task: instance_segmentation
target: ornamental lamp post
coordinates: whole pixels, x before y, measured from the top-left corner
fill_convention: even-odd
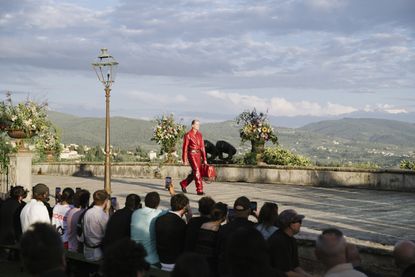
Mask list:
[[[105,167],[104,188],[107,193],[111,195],[111,178],[110,169],[111,165],[110,158],[110,93],[112,84],[114,81],[118,64],[118,63],[108,52],[107,48],[102,48],[101,53],[92,64],[95,72],[100,82],[104,85],[105,89],[106,105],[106,115],[105,138]]]

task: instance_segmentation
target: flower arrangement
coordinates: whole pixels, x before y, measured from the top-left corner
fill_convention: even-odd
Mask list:
[[[15,138],[19,138],[16,143],[17,150],[25,150],[23,142],[20,138],[32,138],[30,137],[37,136],[29,142],[35,144],[37,150],[42,153],[45,151],[49,151],[53,152],[58,156],[61,150],[60,139],[55,128],[52,124],[47,115],[47,104],[46,102],[39,104],[32,100],[28,100],[15,104],[12,101],[10,93],[7,93],[5,101],[0,102],[0,124],[1,130],[8,132],[9,136]],[[14,132],[22,133],[22,136],[12,136]]]
[[[156,142],[161,145],[161,153],[165,153],[169,155],[168,160],[171,160],[171,155],[175,150],[177,144],[180,139],[182,139],[185,133],[185,125],[181,124],[175,122],[173,114],[168,116],[164,115],[155,119],[156,124],[153,130],[153,135],[151,140]]]
[[[253,143],[264,143],[270,140],[273,144],[278,143],[278,139],[274,132],[273,128],[268,122],[266,114],[262,113],[257,113],[256,108],[251,111],[245,111],[239,115],[236,119],[236,123],[240,126],[240,135],[242,142],[249,141]]]
[[[8,93],[5,101],[0,102],[0,115],[2,123],[3,129],[10,130],[18,130],[22,131],[29,137],[37,134],[43,131],[45,131],[51,126],[51,122],[48,120],[46,110],[47,104],[45,103],[39,104],[31,100],[27,100],[16,105],[13,105],[10,92]]]

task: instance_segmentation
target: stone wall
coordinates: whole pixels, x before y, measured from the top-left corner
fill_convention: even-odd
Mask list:
[[[222,165],[216,165],[216,169],[218,177],[216,181],[227,182],[239,182],[287,184],[322,186],[337,186],[358,187],[382,190],[391,190],[411,192],[415,192],[415,172],[407,170],[387,170],[383,169],[375,170],[356,169],[350,168],[306,167],[254,166]],[[170,176],[174,178],[183,178],[189,173],[190,169],[188,166],[176,165],[163,165],[146,163],[120,164],[113,164],[111,168],[112,177],[142,178],[163,178],[166,176]],[[44,163],[33,165],[32,170],[34,174],[62,175],[83,176],[104,176],[104,168],[103,164],[91,163],[80,164],[74,163]]]

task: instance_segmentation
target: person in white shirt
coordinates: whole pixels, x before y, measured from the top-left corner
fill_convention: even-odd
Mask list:
[[[52,226],[53,224],[60,235],[62,240],[64,244],[64,248],[68,250],[68,236],[67,232],[68,228],[67,215],[69,211],[73,208],[73,198],[75,193],[72,188],[67,187],[63,191],[59,203],[55,205],[53,209],[52,218]]]
[[[22,210],[20,214],[20,218],[22,230],[23,234],[27,229],[28,231],[29,226],[36,222],[47,223],[51,223],[48,211],[44,203],[42,202],[46,201],[49,195],[49,188],[45,184],[39,183],[33,187],[32,195],[32,200],[28,203],[25,206]]]
[[[325,266],[326,270],[324,277],[366,277],[368,276],[354,269],[351,263],[347,263],[346,256],[346,241],[341,231],[334,228],[323,230],[322,234],[317,237],[316,244],[316,248],[315,253],[318,260]]]
[[[106,227],[109,217],[109,210],[111,206],[110,197],[108,193],[104,190],[99,190],[94,192],[93,197],[94,202],[94,206],[86,211],[83,219],[84,255],[87,260],[92,261],[97,261],[101,260],[103,255],[101,247],[102,240],[105,234]]]

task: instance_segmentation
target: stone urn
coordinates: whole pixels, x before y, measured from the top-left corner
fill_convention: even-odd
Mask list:
[[[261,140],[251,140],[251,153],[255,154],[256,156],[256,160],[257,164],[263,164],[263,161],[262,156],[265,150],[265,141]]]
[[[34,136],[34,133],[28,133],[23,130],[8,130],[7,133],[9,137],[15,139],[16,141],[16,147],[18,151],[25,151],[29,150],[25,148],[24,143],[24,139],[26,139],[30,138]]]

